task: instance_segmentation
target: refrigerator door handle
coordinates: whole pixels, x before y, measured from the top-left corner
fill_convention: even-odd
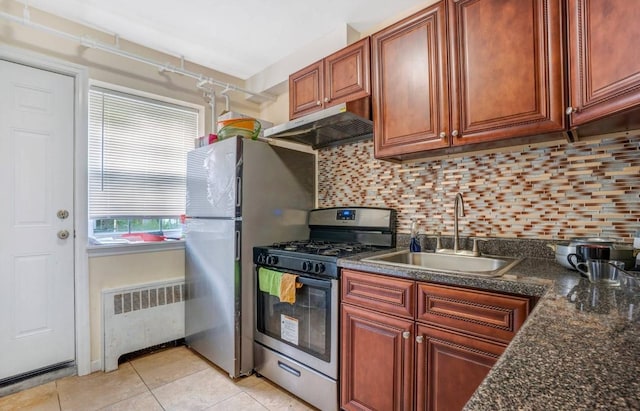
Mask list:
[[[241,177],[237,177],[236,188],[236,207],[240,207],[241,206],[242,198],[242,182]]]
[[[236,244],[235,245],[236,252],[235,259],[236,261],[240,261],[241,247],[241,232],[237,230],[235,234],[235,240]]]

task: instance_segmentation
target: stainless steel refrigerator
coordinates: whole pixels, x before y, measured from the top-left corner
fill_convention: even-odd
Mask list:
[[[187,164],[186,243],[186,273],[187,297],[185,310],[186,344],[234,377],[250,374],[253,368],[253,348],[255,284],[252,251],[254,246],[308,237],[307,212],[314,207],[315,179],[315,155],[271,145],[264,142],[233,137],[189,152]]]

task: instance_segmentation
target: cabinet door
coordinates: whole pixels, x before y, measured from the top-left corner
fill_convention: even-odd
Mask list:
[[[323,61],[321,60],[289,76],[289,115],[290,119],[294,119],[318,110],[322,108],[323,90]]]
[[[450,286],[425,283],[417,283],[417,320],[440,325],[466,333],[488,338],[508,344],[526,319],[531,308],[530,298],[522,296],[513,296],[485,291],[473,290]]]
[[[640,37],[640,2],[625,0],[569,0],[568,5],[568,30],[570,65],[570,82],[571,104],[576,110],[571,116],[571,125],[576,126],[626,109],[640,104],[640,47],[637,42]]]
[[[496,343],[435,327],[418,324],[417,329],[418,342],[416,346],[416,410],[430,410],[434,411],[461,410],[488,373],[504,350],[504,346]]]
[[[345,410],[411,410],[413,405],[414,343],[414,321],[394,317],[342,303],[341,328],[341,407]]]
[[[324,96],[325,107],[370,96],[370,43],[369,36],[329,56],[324,59],[324,81],[325,85]]]
[[[448,75],[446,45],[446,23],[444,2],[432,6],[372,35],[372,42],[374,129],[375,157],[380,158],[396,156],[449,146],[449,108]]]
[[[341,270],[341,292],[342,302],[351,304],[393,315],[407,318],[413,320],[415,315],[415,281],[404,279],[394,278],[346,269]]]
[[[561,131],[565,128],[565,103],[563,68],[562,8],[560,0],[505,1],[501,0],[448,0],[450,53],[452,72],[451,83],[453,146]]]

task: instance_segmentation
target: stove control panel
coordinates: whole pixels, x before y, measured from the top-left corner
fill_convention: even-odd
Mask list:
[[[382,208],[358,207],[331,207],[333,208],[314,209],[309,212],[309,227],[319,229],[332,227],[336,227],[342,230],[346,230],[350,229],[357,230],[377,230],[385,232],[395,232],[396,211],[392,209]]]
[[[336,264],[330,258],[326,261],[311,260],[307,258],[284,254],[280,255],[273,255],[267,249],[254,248],[254,264],[285,272],[298,273],[307,273],[324,277],[338,278],[338,269]],[[324,257],[316,257],[321,260]]]
[[[302,271],[310,273],[321,274],[325,272],[325,264],[324,264],[320,262],[304,261],[302,263]]]
[[[356,210],[350,209],[338,209],[337,211],[337,215],[336,219],[339,220],[355,220],[356,218]]]
[[[279,260],[278,256],[273,255],[269,255],[265,253],[259,253],[256,257],[255,262],[258,264],[277,266],[279,262]]]

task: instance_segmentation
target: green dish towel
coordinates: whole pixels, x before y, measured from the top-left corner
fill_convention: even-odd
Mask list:
[[[279,297],[280,293],[280,286],[282,275],[280,272],[261,267],[260,267],[258,271],[258,277],[259,289],[260,291],[268,293],[273,296]]]

